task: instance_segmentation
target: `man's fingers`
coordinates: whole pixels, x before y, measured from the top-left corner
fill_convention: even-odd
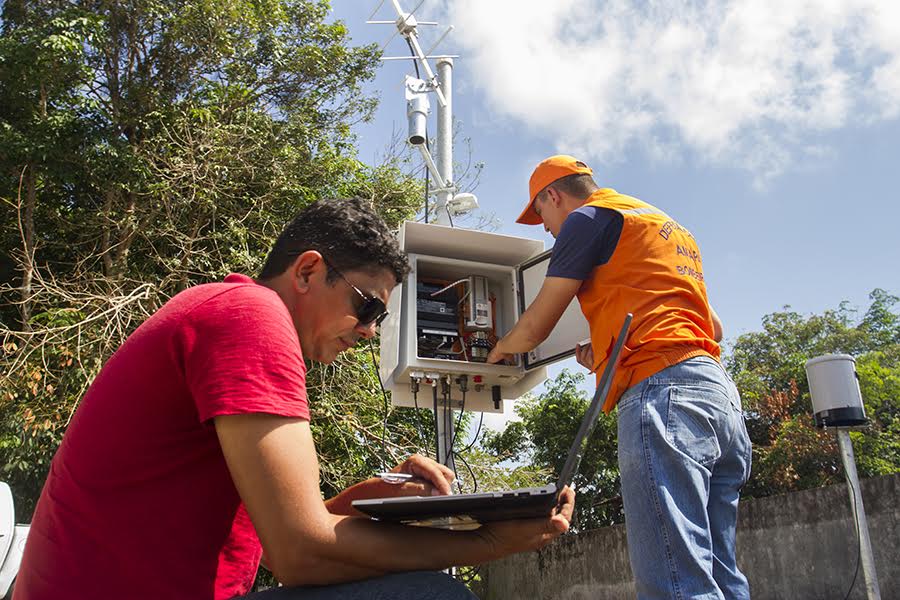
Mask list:
[[[591,344],[586,344],[582,345],[580,344],[576,346],[576,358],[577,362],[589,370],[593,368],[593,353]]]
[[[557,504],[552,513],[553,517],[560,517],[565,520],[566,528],[567,529],[574,513],[575,493],[570,487],[566,486],[559,494]]]
[[[486,359],[486,363],[497,363],[503,361],[510,363],[514,362],[514,355],[512,354],[503,352],[499,350],[499,346],[495,346],[489,353]]]
[[[415,475],[430,482],[440,493],[445,495],[451,492],[450,484],[452,481],[452,476],[449,480],[442,471],[436,467],[428,467],[420,465],[414,465],[411,470]]]
[[[570,487],[566,486],[559,494],[557,507],[554,510],[550,519],[542,522],[542,527],[544,532],[541,536],[542,544],[546,544],[552,541],[569,530],[574,508],[575,493]]]
[[[452,470],[445,466],[429,458],[417,454],[413,454],[396,469],[410,473],[419,478],[429,481],[439,493],[445,495],[450,493],[451,489],[450,485],[453,481],[455,476]]]
[[[562,515],[555,515],[551,520],[551,526],[553,529],[553,534],[560,535],[568,531],[570,525],[570,521]]]
[[[455,474],[450,468],[429,458],[418,455],[413,455],[417,459],[413,463],[414,468],[419,469],[423,469],[437,477],[442,478],[450,484],[455,478]]]
[[[452,469],[451,469],[445,465],[438,463],[436,463],[443,474],[448,483],[452,483],[455,479],[455,474]]]
[[[423,480],[410,480],[396,487],[396,496],[426,496],[431,494],[433,489],[435,489],[431,483]]]
[[[575,493],[568,485],[560,492],[559,503],[560,509],[559,514],[562,514],[567,520],[571,519],[574,510],[575,502]]]

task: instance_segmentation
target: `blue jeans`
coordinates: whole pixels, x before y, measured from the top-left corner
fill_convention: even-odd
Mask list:
[[[443,572],[420,571],[392,574],[367,580],[324,586],[289,588],[283,586],[241,597],[247,600],[448,600],[478,600],[465,585]]]
[[[735,558],[735,535],[739,491],[750,475],[751,446],[744,422],[738,390],[721,365],[709,357],[692,358],[665,369],[626,390],[618,404],[619,464],[630,560],[639,599],[713,599],[742,600],[750,597],[747,579],[738,569]]]

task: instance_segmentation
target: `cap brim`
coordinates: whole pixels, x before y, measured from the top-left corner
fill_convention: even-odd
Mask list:
[[[517,223],[529,225],[538,225],[543,223],[542,219],[535,211],[533,207],[536,197],[529,202],[529,203],[520,215],[516,220]]]

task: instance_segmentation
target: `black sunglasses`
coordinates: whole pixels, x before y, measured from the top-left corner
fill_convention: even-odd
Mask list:
[[[388,315],[388,311],[383,301],[376,296],[370,296],[362,291],[348,280],[341,272],[332,265],[323,257],[323,260],[328,268],[333,271],[359,295],[363,299],[363,303],[356,308],[356,317],[361,325],[367,325],[373,322],[378,327]]]

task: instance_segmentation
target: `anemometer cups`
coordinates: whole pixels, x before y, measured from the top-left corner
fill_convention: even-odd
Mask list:
[[[427,97],[423,94],[418,94],[407,100],[408,134],[408,141],[411,145],[418,146],[425,143],[426,137],[427,116],[429,111],[429,103]]]
[[[854,358],[845,354],[831,354],[810,359],[805,365],[811,396],[815,422],[818,427],[848,427],[865,425],[868,421],[865,415]]]

